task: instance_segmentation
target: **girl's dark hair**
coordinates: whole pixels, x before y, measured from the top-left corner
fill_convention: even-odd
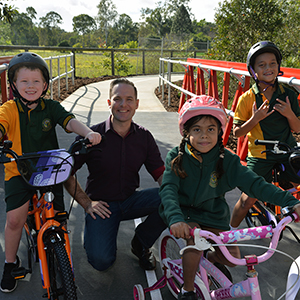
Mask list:
[[[175,174],[181,178],[183,179],[187,177],[188,176],[184,169],[183,168],[182,164],[183,160],[183,156],[185,152],[185,146],[188,141],[189,143],[189,139],[188,136],[190,128],[204,117],[208,117],[212,118],[216,120],[218,125],[218,129],[220,129],[220,132],[218,136],[219,152],[219,160],[217,161],[216,168],[216,173],[217,179],[220,179],[224,173],[223,165],[223,161],[225,153],[222,136],[223,132],[221,128],[221,124],[219,120],[216,118],[210,115],[200,115],[194,117],[190,119],[184,124],[183,133],[183,137],[179,146],[179,151],[177,157],[174,158],[171,163],[171,167]]]

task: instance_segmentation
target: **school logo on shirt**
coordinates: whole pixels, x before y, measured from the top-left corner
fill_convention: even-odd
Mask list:
[[[216,172],[214,170],[211,174],[209,185],[213,188],[216,188],[218,183],[217,176]]]
[[[43,120],[42,123],[42,130],[44,131],[48,131],[52,128],[51,121],[51,120],[47,118]]]

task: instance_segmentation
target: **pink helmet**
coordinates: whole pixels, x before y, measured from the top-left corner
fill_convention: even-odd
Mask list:
[[[220,121],[223,131],[224,132],[227,121],[227,116],[224,108],[222,104],[214,98],[210,96],[205,95],[201,95],[190,99],[186,101],[180,110],[179,115],[179,127],[181,135],[183,136],[183,127],[186,122],[190,119],[195,116],[202,115],[211,115],[215,117]]]

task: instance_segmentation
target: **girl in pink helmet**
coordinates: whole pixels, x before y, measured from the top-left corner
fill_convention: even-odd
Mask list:
[[[300,214],[300,202],[287,192],[280,190],[247,168],[241,165],[239,157],[224,148],[222,136],[227,120],[225,111],[221,103],[209,96],[201,95],[187,101],[179,112],[179,126],[180,132],[183,137],[179,146],[174,148],[167,154],[162,184],[160,188],[161,203],[160,210],[160,215],[168,226],[175,237],[186,239],[189,246],[195,244],[189,233],[190,228],[200,227],[218,234],[223,231],[229,230],[230,210],[225,198],[225,193],[237,187],[248,194],[265,201],[282,206],[295,206],[296,213]],[[200,251],[193,249],[187,249],[183,255],[183,268],[184,284],[177,299],[192,300],[197,299],[194,289],[194,281],[201,255]],[[214,252],[205,253],[206,257],[230,277],[230,273],[224,265],[232,266],[224,257],[217,247]],[[234,257],[240,256],[238,247],[227,247]]]

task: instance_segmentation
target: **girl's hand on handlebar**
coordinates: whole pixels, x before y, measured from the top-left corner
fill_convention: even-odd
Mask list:
[[[88,133],[85,137],[85,139],[89,139],[89,140],[91,143],[91,145],[86,145],[89,146],[96,145],[100,143],[102,138],[101,139],[101,135],[97,132],[92,131]]]
[[[178,222],[176,223],[175,223],[170,226],[170,230],[173,236],[177,237],[175,238],[180,238],[187,239],[191,238],[190,234],[190,230],[191,228],[187,223],[183,222]]]
[[[112,212],[108,209],[109,205],[107,202],[103,201],[92,201],[85,209],[86,213],[90,214],[93,219],[96,219],[95,213],[101,217],[102,219],[109,218],[110,218],[111,213]]]
[[[300,203],[298,204],[296,204],[293,208],[295,212],[298,216],[298,220],[294,222],[300,222]]]

